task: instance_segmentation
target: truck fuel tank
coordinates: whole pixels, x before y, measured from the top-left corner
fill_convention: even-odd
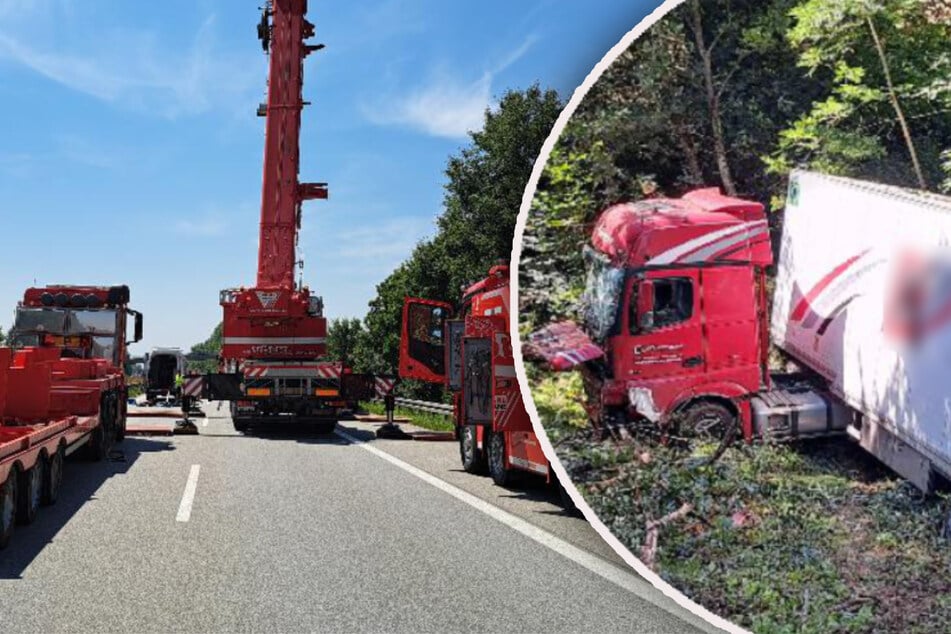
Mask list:
[[[780,439],[828,435],[836,433],[843,433],[851,422],[851,409],[832,395],[809,388],[787,387],[758,394],[751,399],[751,403],[754,435],[758,437]]]

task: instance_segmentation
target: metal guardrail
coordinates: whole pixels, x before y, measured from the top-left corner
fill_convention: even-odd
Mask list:
[[[453,406],[449,404],[438,403],[401,398],[396,398],[395,403],[398,407],[402,407],[408,409],[450,416],[453,414]]]

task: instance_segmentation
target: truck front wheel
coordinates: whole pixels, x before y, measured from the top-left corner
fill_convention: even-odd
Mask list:
[[[477,427],[474,425],[463,425],[458,428],[457,433],[459,441],[461,463],[465,471],[472,474],[481,474],[485,472],[485,460],[484,451],[478,448],[477,433]]]
[[[511,482],[511,472],[506,465],[507,459],[505,449],[505,439],[502,432],[489,432],[487,441],[488,449],[488,467],[489,473],[496,485],[501,486],[505,486]]]
[[[721,446],[715,455],[717,458],[731,442],[735,434],[737,421],[735,414],[724,405],[720,403],[709,401],[704,401],[693,405],[683,412],[677,426],[679,434],[683,436],[689,441],[709,443],[717,443]]]

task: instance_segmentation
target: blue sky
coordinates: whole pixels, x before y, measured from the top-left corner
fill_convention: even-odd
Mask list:
[[[264,124],[253,112],[264,97],[267,61],[254,32],[261,0],[165,0],[159,3],[117,0],[0,0],[0,257],[0,326],[7,327],[22,289],[36,283],[129,283],[135,307],[145,313],[146,337],[136,353],[158,345],[189,347],[204,338],[220,319],[219,289],[254,284]],[[327,317],[363,316],[375,287],[433,228],[441,208],[446,158],[466,144],[466,130],[480,125],[483,112],[508,88],[524,88],[536,81],[567,98],[601,56],[660,1],[656,0],[311,1],[309,14],[326,49],[307,59],[304,98],[314,103],[303,112],[301,180],[330,182],[330,200],[306,203],[301,241],[305,281],[324,298]]]

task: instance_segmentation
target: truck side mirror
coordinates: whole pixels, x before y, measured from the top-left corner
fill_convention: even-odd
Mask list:
[[[652,280],[642,280],[638,283],[637,290],[637,325],[640,330],[648,330],[653,327],[654,316],[653,312],[654,302],[654,286]]]
[[[128,312],[134,316],[134,334],[133,341],[128,343],[136,343],[142,340],[143,336],[143,317],[142,313],[135,311],[130,311]]]

